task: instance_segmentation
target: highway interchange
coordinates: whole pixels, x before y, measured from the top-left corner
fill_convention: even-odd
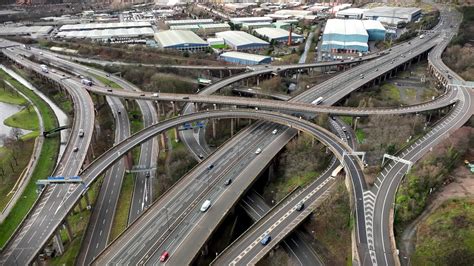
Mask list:
[[[131,149],[166,129],[178,126],[187,121],[198,121],[220,117],[267,119],[272,122],[258,122],[244,130],[207,158],[184,177],[156,202],[93,262],[98,265],[105,263],[155,263],[164,249],[171,251],[170,265],[190,263],[225,215],[254,181],[255,177],[284,145],[296,134],[296,129],[286,127],[289,124],[314,135],[332,150],[345,167],[346,173],[352,182],[353,197],[356,201],[356,240],[361,264],[396,264],[390,234],[390,214],[396,189],[406,170],[406,165],[402,163],[390,163],[378,178],[375,186],[368,189],[361,172],[362,162],[355,156],[349,155],[353,150],[338,137],[299,118],[274,112],[239,109],[227,110],[223,109],[185,115],[156,124],[156,119],[150,119],[141,133],[126,139],[126,132],[108,152],[100,156],[80,173],[87,187]],[[344,78],[331,79],[314,87],[291,100],[287,107],[281,107],[283,102],[269,101],[262,104],[249,98],[244,100],[234,97],[208,96],[224,87],[240,80],[258,75],[293,70],[299,66],[289,66],[274,68],[264,68],[234,76],[212,85],[201,92],[205,97],[190,95],[168,95],[160,93],[160,100],[215,103],[231,106],[236,105],[274,109],[278,102],[280,110],[310,113],[325,112],[336,114],[341,107],[327,107],[351,92],[434,47],[429,56],[429,63],[442,74],[442,82],[451,82],[445,96],[424,105],[429,106],[416,112],[454,105],[452,111],[426,135],[400,154],[402,158],[415,162],[448,133],[463,125],[474,111],[471,102],[472,92],[464,86],[459,76],[451,72],[456,84],[449,80],[446,73],[449,69],[440,61],[440,56],[452,35],[434,33],[429,38],[412,40],[410,45],[406,43],[393,48],[389,54],[345,71]],[[34,208],[17,233],[1,253],[0,264],[28,264],[48,240],[85,189],[76,185],[47,186]],[[258,221],[256,226],[249,229],[255,231],[229,247],[225,257],[227,262],[244,263],[255,263],[260,258],[309,214],[312,207],[299,214],[293,210],[294,204],[303,198],[317,203],[328,191],[334,179],[326,175],[319,178],[287,202],[274,209],[278,215],[266,215]],[[83,129],[85,133],[83,138],[73,135],[56,172],[65,175],[78,175],[92,138],[94,115],[92,101],[77,79],[63,79],[59,73],[50,73],[49,77],[62,85],[70,94],[74,101],[75,113],[73,132]],[[202,132],[187,131],[182,134],[184,143],[196,154],[207,154]],[[139,99],[146,103],[155,100],[152,95],[121,90],[108,94],[106,89],[93,85],[94,92],[133,99]],[[214,215],[199,215],[195,208],[207,197],[218,199],[209,211]],[[259,245],[256,237],[274,225],[274,241],[267,247]],[[39,67],[9,50],[3,49],[4,54],[17,62],[40,73]],[[294,103],[299,102],[309,103],[318,97],[324,97],[323,107]],[[459,23],[448,20],[454,16],[452,12],[447,14],[443,13],[444,27]],[[231,176],[236,182],[229,187],[223,189],[222,182]],[[183,113],[191,113],[194,105],[188,104]],[[255,155],[255,147],[261,147],[264,151],[259,155]],[[73,153],[71,147],[78,147],[81,152]],[[278,135],[271,135],[273,129],[278,129]],[[207,169],[210,163],[216,166],[211,170]],[[354,115],[370,115],[361,112]],[[142,157],[154,158],[148,154]],[[284,124],[279,126],[272,123]]]

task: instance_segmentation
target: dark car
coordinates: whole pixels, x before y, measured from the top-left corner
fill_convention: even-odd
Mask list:
[[[212,164],[210,165],[209,165],[207,169],[210,170],[214,168],[214,165]]]
[[[225,186],[227,186],[231,184],[232,183],[232,179],[228,178],[230,179],[227,179],[224,183]]]
[[[184,97],[182,98],[186,100],[190,98],[186,96],[187,97]]]
[[[112,92],[114,90],[110,89],[107,89],[108,92]]]
[[[298,203],[296,206],[296,210],[299,211],[303,210],[304,206],[304,203],[302,202]]]
[[[266,245],[271,241],[271,237],[270,235],[266,235],[260,242],[262,245]]]

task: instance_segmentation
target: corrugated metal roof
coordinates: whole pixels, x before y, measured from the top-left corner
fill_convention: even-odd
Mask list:
[[[59,29],[60,31],[79,30],[83,30],[104,29],[125,28],[132,28],[147,27],[151,27],[151,26],[150,22],[117,22],[115,23],[90,23],[80,24],[64,25]]]
[[[324,34],[328,34],[355,35],[359,35],[368,36],[368,33],[367,33],[361,20],[356,20],[348,19],[350,20],[338,19],[329,19],[326,24],[324,31]]]
[[[323,40],[322,45],[332,45],[349,46],[360,46],[368,48],[368,44],[363,42],[353,42],[336,41],[333,40],[329,41],[324,41]]]
[[[288,38],[289,34],[289,31],[279,28],[261,28],[253,30],[258,34],[264,36],[270,39],[277,39],[284,38]],[[292,33],[292,38],[302,38],[302,35],[296,34],[297,33]]]
[[[272,18],[268,17],[239,17],[235,18],[230,18],[230,20],[232,23],[237,24],[249,22],[265,22],[263,21],[271,22],[273,21]]]
[[[228,57],[251,61],[259,62],[266,59],[271,58],[270,56],[265,56],[253,54],[238,52],[225,52],[220,55],[220,57]]]
[[[229,28],[230,30],[230,25],[226,23],[215,23],[211,24],[199,24],[199,28],[208,29],[214,29],[214,28],[218,29],[225,28]]]
[[[162,31],[155,34],[156,41],[160,43],[161,47],[166,47],[182,45],[187,44],[198,44],[207,45],[207,43],[192,31],[176,30],[170,30],[166,31]]]
[[[170,30],[198,30],[199,28],[199,26],[197,25],[172,25],[171,27],[170,25]]]
[[[152,28],[147,27],[145,28],[131,28],[115,29],[89,30],[67,31],[58,32],[57,36],[64,38],[80,38],[101,39],[107,39],[113,37],[117,37],[130,38],[142,36],[153,36],[154,32]]]
[[[165,21],[165,24],[170,25],[190,25],[207,24],[215,22],[212,20],[214,19],[196,19],[192,20],[169,20]]]
[[[362,20],[363,25],[366,30],[381,30],[385,31],[385,29],[381,22],[374,20]]]
[[[381,7],[376,7],[368,10],[364,12],[364,16],[368,16],[373,17],[371,16],[388,17],[410,19],[412,15],[418,12],[422,12],[420,8],[398,7],[392,7],[385,6]]]
[[[4,27],[0,27],[0,35],[17,35],[36,34],[40,34],[44,35],[49,33],[53,30],[53,26],[8,26]]]
[[[223,31],[225,32],[220,32],[216,33],[216,36],[225,39],[226,43],[228,42],[236,46],[240,46],[252,44],[266,44],[268,45],[269,43],[258,38],[245,32],[241,31]]]
[[[369,9],[353,8],[350,8],[346,9],[338,11],[336,15],[339,16],[339,15],[343,16],[347,15],[348,16],[363,15],[364,12],[368,10]]]

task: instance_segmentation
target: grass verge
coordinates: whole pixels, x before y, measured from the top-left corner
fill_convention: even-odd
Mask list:
[[[26,103],[27,102],[20,94],[16,93],[16,91],[6,86],[4,86],[3,90],[0,94],[0,102],[8,103],[10,104],[17,105],[21,105]]]
[[[25,108],[14,114],[4,120],[4,124],[10,127],[25,129],[25,130],[38,131],[39,129],[39,122],[38,117],[36,113],[32,107],[27,107],[29,108]]]
[[[0,226],[0,248],[4,246],[17,227],[31,208],[37,197],[36,188],[36,181],[46,177],[52,173],[55,165],[60,144],[59,137],[52,138],[46,138],[36,167],[29,182],[21,196],[22,200],[18,201],[13,208],[10,214]],[[0,70],[0,79],[3,79],[7,81],[28,97],[38,109],[42,117],[46,131],[47,130],[55,128],[58,124],[54,113],[47,103],[43,101],[40,97],[4,72],[5,71]]]
[[[130,174],[125,174],[122,185],[114,218],[113,223],[112,230],[109,238],[109,242],[113,241],[117,237],[125,230],[128,224],[129,211],[130,209],[133,194],[134,182],[134,178],[133,174],[129,173]]]
[[[91,75],[102,83],[112,88],[117,89],[122,89],[122,87],[115,82],[99,75],[94,74],[90,73]]]

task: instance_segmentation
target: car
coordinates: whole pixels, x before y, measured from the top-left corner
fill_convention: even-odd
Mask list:
[[[278,131],[278,129],[274,129],[272,132],[273,135],[276,135]]]
[[[106,74],[106,77],[110,77],[110,74]]]
[[[150,172],[147,172],[145,176],[147,178],[151,177],[150,176]]]
[[[350,135],[348,133],[346,136],[347,139],[350,139]]]
[[[170,254],[166,251],[165,251],[161,254],[160,258],[160,262],[164,262],[168,259],[169,255]]]
[[[110,89],[107,89],[107,92],[112,92],[114,90]]]
[[[43,55],[43,52],[38,53],[41,55]]]
[[[121,114],[121,111],[116,112],[119,114]]]
[[[378,72],[379,69],[377,68],[376,67],[375,72]]]
[[[203,154],[199,154],[198,156],[200,159],[204,158]]]
[[[205,200],[200,209],[201,212],[206,212],[209,208],[211,206],[211,202],[208,198],[207,200]]]
[[[295,207],[296,211],[300,211],[304,209],[304,202],[299,202]]]
[[[144,97],[145,97],[145,94],[142,94],[139,96]]]
[[[77,152],[79,149],[77,146],[73,148],[73,152]]]
[[[364,77],[364,75],[362,73],[360,76],[360,79],[363,79]]]
[[[52,69],[51,70],[52,73],[56,73],[56,70]]]
[[[411,44],[411,41],[409,41],[408,44]]]
[[[215,167],[214,166],[212,163],[211,165],[209,165],[207,169],[210,170],[211,170]]]
[[[80,138],[81,136],[81,139],[84,135],[84,130],[83,129],[79,129],[79,133],[78,134]]]
[[[269,235],[265,235],[264,237],[260,242],[261,244],[265,246],[266,245],[271,241],[271,236]]]
[[[64,77],[66,75],[63,73],[60,75]]]
[[[183,97],[184,100],[188,100],[190,98],[186,96],[187,97]]]
[[[255,154],[260,154],[262,150],[263,149],[259,148],[255,151]]]
[[[231,184],[232,183],[232,179],[230,178],[228,179],[224,182],[225,187],[226,186],[227,186]]]
[[[347,130],[345,126],[342,127],[343,132],[346,132]]]
[[[153,97],[159,97],[159,94],[157,93],[153,93]]]

